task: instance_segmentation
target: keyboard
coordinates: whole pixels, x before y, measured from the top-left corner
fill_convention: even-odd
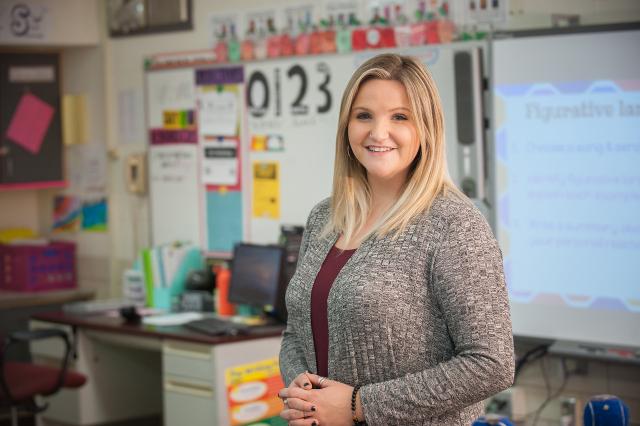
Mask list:
[[[200,320],[192,321],[185,324],[184,327],[202,333],[215,336],[230,335],[232,336],[246,334],[249,332],[250,326],[245,325],[218,318],[206,318]]]
[[[268,334],[280,332],[284,329],[284,325],[276,322],[270,322],[260,325],[249,325],[235,322],[219,318],[207,318],[189,322],[183,325],[188,329],[209,335],[218,336],[233,336],[251,334]]]

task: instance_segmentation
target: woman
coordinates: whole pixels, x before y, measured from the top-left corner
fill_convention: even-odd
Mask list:
[[[353,75],[343,95],[338,126],[332,197],[317,204],[309,215],[296,272],[287,289],[288,324],[284,333],[280,356],[281,374],[288,387],[279,392],[286,406],[280,415],[292,425],[318,425],[333,426],[357,424],[380,425],[468,425],[482,413],[482,400],[510,386],[513,380],[513,345],[508,298],[504,282],[501,252],[484,217],[453,185],[446,170],[443,114],[435,83],[423,65],[413,58],[386,53],[366,61]]]

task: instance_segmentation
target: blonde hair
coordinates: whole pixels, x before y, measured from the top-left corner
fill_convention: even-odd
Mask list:
[[[324,236],[334,231],[343,235],[345,241],[350,241],[365,224],[371,208],[371,191],[367,179],[366,170],[355,157],[349,146],[348,129],[352,105],[362,84],[370,79],[394,80],[403,84],[410,102],[412,118],[416,126],[419,143],[419,150],[410,168],[404,188],[398,200],[382,217],[364,238],[373,233],[381,237],[393,231],[395,237],[404,230],[413,217],[429,209],[436,197],[447,190],[459,196],[464,197],[451,181],[447,170],[445,150],[444,119],[440,98],[434,81],[427,69],[415,58],[393,54],[381,54],[370,59],[361,65],[354,73],[347,85],[342,98],[338,124],[330,220],[324,230]]]

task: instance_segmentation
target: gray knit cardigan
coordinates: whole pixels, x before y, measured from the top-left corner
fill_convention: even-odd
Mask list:
[[[368,425],[468,425],[483,412],[482,400],[510,386],[513,382],[514,368],[513,342],[508,297],[505,286],[501,252],[485,219],[471,203],[444,194],[436,199],[429,211],[415,218],[399,237],[367,238],[343,268],[334,282],[328,298],[329,351],[328,364],[329,378],[351,385],[360,384],[362,405]],[[280,357],[281,373],[286,386],[302,371],[316,371],[310,313],[312,285],[326,256],[339,235],[319,236],[330,215],[330,201],[324,200],[312,209],[304,235],[297,269],[287,289],[288,324],[283,336]]]

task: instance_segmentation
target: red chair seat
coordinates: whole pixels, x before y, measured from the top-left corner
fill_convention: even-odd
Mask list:
[[[5,362],[5,378],[12,397],[17,401],[21,401],[30,399],[37,395],[50,395],[55,389],[59,375],[59,369],[57,368],[40,365],[18,362]],[[84,375],[71,371],[67,371],[64,378],[63,387],[68,388],[76,388],[81,386],[87,381]],[[3,391],[0,387],[0,399],[4,399]]]

